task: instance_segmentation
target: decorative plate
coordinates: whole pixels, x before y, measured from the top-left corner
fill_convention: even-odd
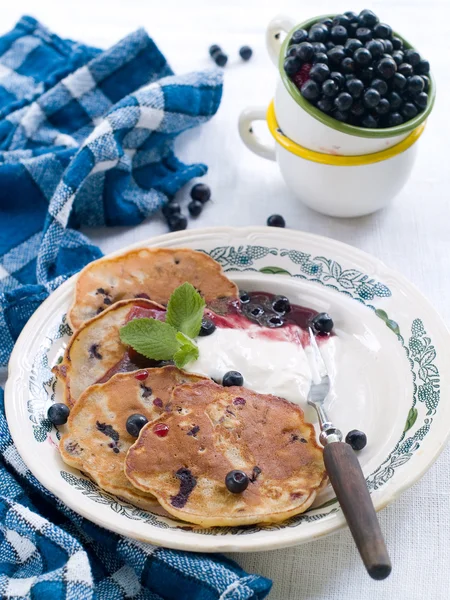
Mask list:
[[[383,508],[423,475],[443,449],[450,432],[450,373],[449,334],[445,325],[424,297],[407,281],[374,258],[354,248],[332,240],[304,233],[274,228],[214,228],[166,235],[135,246],[187,247],[203,251],[217,260],[241,288],[286,294],[293,302],[332,313],[337,335],[333,346],[333,390],[328,403],[331,418],[344,432],[356,428],[364,430],[368,437],[368,446],[358,454],[376,510]],[[166,547],[199,551],[258,551],[290,546],[318,538],[345,526],[345,519],[332,493],[326,489],[310,510],[281,524],[266,527],[252,526],[231,528],[199,529],[138,509],[101,490],[80,472],[67,466],[61,459],[57,447],[59,433],[45,417],[51,402],[59,401],[61,392],[50,370],[62,354],[71,332],[66,320],[75,282],[73,277],[55,291],[33,315],[17,342],[10,361],[6,395],[6,412],[13,439],[24,461],[41,483],[75,511],[96,523],[121,534]],[[315,422],[315,415],[308,408],[306,417]]]

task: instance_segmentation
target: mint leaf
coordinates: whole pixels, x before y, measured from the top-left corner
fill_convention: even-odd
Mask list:
[[[176,351],[173,358],[176,366],[180,368],[184,367],[187,363],[198,359],[199,355],[199,350],[197,345],[188,337],[179,331],[176,335],[177,341],[181,344],[180,348]]]
[[[130,321],[120,329],[120,337],[122,342],[130,346],[139,353],[150,359],[159,360],[171,360],[180,347],[180,343],[177,339],[177,333],[175,329],[167,323],[151,318],[143,318]]]
[[[185,334],[191,338],[198,336],[201,326],[205,304],[204,300],[191,284],[186,282],[174,290],[168,303],[166,317],[166,322],[177,330]]]

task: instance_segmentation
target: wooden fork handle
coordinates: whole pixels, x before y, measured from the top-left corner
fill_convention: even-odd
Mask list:
[[[344,514],[364,564],[370,576],[374,579],[381,580],[387,578],[391,571],[391,563],[373,504],[359,462],[353,449],[345,442],[331,442],[324,447],[324,462],[331,483]]]

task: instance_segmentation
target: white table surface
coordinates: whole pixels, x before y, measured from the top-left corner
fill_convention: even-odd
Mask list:
[[[392,207],[372,216],[353,220],[338,220],[321,216],[300,205],[287,190],[275,165],[252,154],[240,142],[237,131],[238,113],[250,104],[267,106],[273,94],[276,73],[265,52],[264,35],[266,25],[275,14],[282,12],[300,20],[319,14],[365,8],[361,1],[317,0],[313,3],[290,0],[67,0],[4,0],[1,4],[1,29],[7,31],[22,14],[32,14],[60,35],[107,47],[139,26],[144,26],[165,54],[177,73],[209,67],[208,46],[213,43],[219,43],[230,56],[226,70],[223,102],[217,115],[210,123],[182,136],[177,143],[179,156],[186,161],[204,161],[210,166],[205,180],[211,187],[214,200],[190,227],[222,225],[262,225],[270,213],[283,213],[289,227],[328,236],[354,245],[378,257],[407,276],[427,295],[444,318],[450,318],[450,210],[448,142],[450,138],[450,117],[448,111],[450,84],[448,64],[450,44],[450,0],[374,0],[370,7],[417,46],[424,56],[430,60],[437,81],[438,93],[436,105],[420,143],[419,155],[412,177]],[[379,515],[394,565],[392,575],[385,582],[372,582],[365,573],[347,530],[298,548],[233,556],[246,570],[264,574],[275,581],[270,600],[360,600],[364,598],[410,600],[448,600],[450,596],[450,451],[448,447],[424,478]],[[87,232],[105,253],[167,231],[162,220],[155,218],[136,227]],[[246,43],[254,49],[254,57],[247,65],[238,58],[238,48]],[[179,196],[187,204],[189,185]]]

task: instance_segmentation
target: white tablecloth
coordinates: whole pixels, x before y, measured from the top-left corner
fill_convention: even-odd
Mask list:
[[[448,0],[375,0],[371,8],[414,43],[431,63],[438,86],[437,103],[421,140],[418,159],[410,181],[392,207],[376,215],[355,220],[336,220],[316,214],[300,205],[286,189],[276,166],[251,154],[238,139],[237,122],[239,112],[249,104],[267,105],[273,95],[275,74],[264,47],[264,27],[275,14],[282,11],[300,20],[318,14],[364,8],[364,3],[320,0],[311,3],[288,0],[94,0],[2,0],[0,15],[1,29],[7,31],[22,14],[31,14],[61,35],[104,47],[112,44],[139,26],[145,27],[166,55],[175,71],[180,72],[211,66],[207,49],[211,43],[219,43],[230,56],[226,70],[223,102],[217,115],[209,124],[184,135],[178,142],[179,156],[187,161],[205,161],[210,169],[205,181],[211,186],[214,199],[198,220],[189,222],[192,228],[226,224],[240,226],[265,224],[267,216],[275,212],[283,214],[289,227],[329,236],[359,247],[375,255],[410,278],[430,299],[443,316],[449,318],[450,276],[450,210],[448,142],[450,138],[449,77],[450,4]],[[365,573],[348,531],[297,548],[233,556],[245,569],[263,574],[275,580],[270,600],[360,600],[364,598],[411,600],[448,600],[450,596],[450,452],[448,448],[421,481],[380,514],[381,525],[386,536],[394,567],[390,579],[373,583]],[[167,231],[164,221],[157,218],[134,228],[89,231],[92,240],[107,252]],[[243,64],[238,57],[238,48],[246,43],[255,50],[251,63]],[[180,193],[181,201],[187,203],[187,189]]]

